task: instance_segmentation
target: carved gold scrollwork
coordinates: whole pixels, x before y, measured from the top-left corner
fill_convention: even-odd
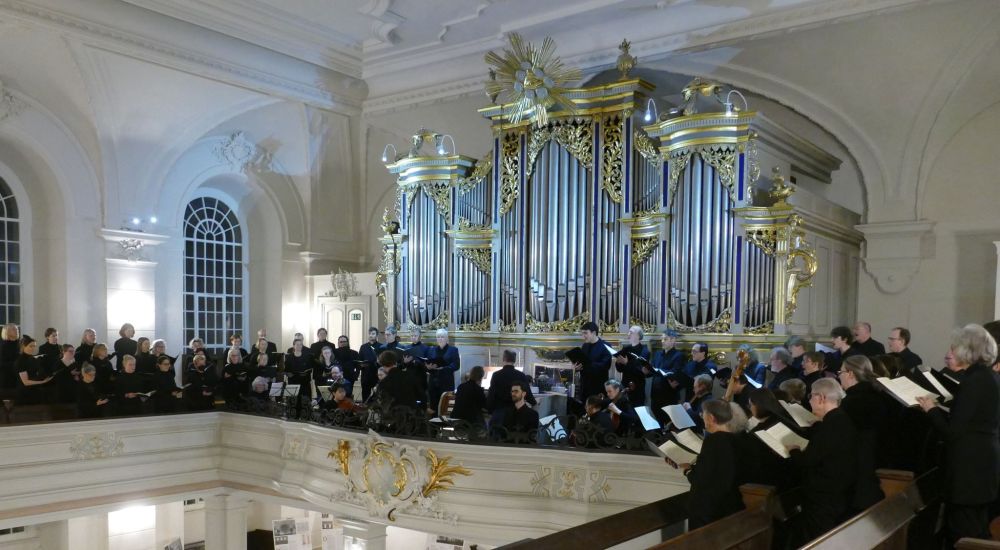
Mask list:
[[[736,188],[735,184],[736,180],[736,165],[737,153],[735,149],[727,148],[707,148],[699,150],[699,154],[703,160],[715,169],[718,175],[720,183],[728,190],[732,201],[736,202]]]
[[[460,248],[456,250],[458,255],[469,260],[477,269],[487,275],[491,275],[491,261],[492,253],[490,248]]]
[[[401,188],[405,194],[408,212],[412,212],[413,206],[417,195],[420,190],[420,187],[418,183],[413,183]],[[402,209],[400,206],[400,213]],[[400,220],[402,217],[400,214]]]
[[[492,228],[488,225],[472,224],[470,220],[462,216],[459,216],[457,222],[456,226],[459,231],[488,231]]]
[[[732,308],[727,308],[714,320],[708,323],[694,327],[682,325],[678,322],[672,310],[667,308],[667,325],[673,329],[680,333],[724,333],[730,330],[732,318]]]
[[[499,328],[499,332],[504,333],[514,333],[517,329],[517,325],[516,321],[512,321],[512,322],[508,324],[503,324],[501,321]]]
[[[419,325],[424,331],[440,329],[441,328],[447,328],[449,321],[449,313],[447,310],[443,310],[441,313],[430,322],[423,325]]]
[[[463,194],[469,192],[486,179],[492,171],[493,165],[493,152],[492,150],[476,163],[471,174],[467,177],[458,179],[456,186]]]
[[[547,322],[540,322],[536,320],[527,312],[525,316],[525,332],[531,333],[548,332],[574,332],[579,329],[580,325],[590,320],[590,316],[589,312],[584,312],[575,317],[561,321]]]
[[[446,221],[450,221],[451,215],[451,190],[449,182],[445,181],[425,181],[420,184],[424,192],[434,201],[437,211]]]
[[[751,130],[747,146],[748,171],[750,186],[751,186],[759,180],[760,173],[759,153],[757,139],[758,141],[758,133]]]
[[[527,150],[527,165],[525,170],[526,178],[531,178],[534,171],[536,159],[542,150],[551,139],[555,139],[562,146],[575,158],[589,169],[593,167],[593,130],[592,123],[587,119],[559,121],[545,127],[531,130],[528,141]]]
[[[770,226],[764,227],[747,228],[746,234],[748,241],[762,250],[766,254],[773,257],[777,246],[778,234],[779,232],[777,227]]]
[[[636,129],[633,134],[633,141],[635,149],[649,162],[658,167],[662,166],[663,158],[659,153],[652,140],[643,131]]]
[[[791,239],[788,256],[786,261],[788,280],[788,288],[786,308],[786,314],[789,319],[796,309],[798,294],[801,289],[812,286],[814,277],[818,269],[818,259],[814,248],[807,243],[805,232],[798,227],[802,220],[799,216],[793,215],[791,221]]]
[[[669,169],[668,190],[669,196],[672,200],[675,194],[681,175],[688,165],[692,154],[692,151],[682,151],[669,159]]]
[[[520,176],[520,136],[516,133],[508,133],[503,137],[502,150],[501,184],[500,195],[500,215],[505,214],[511,210],[520,194],[519,180]]]
[[[475,323],[459,325],[459,331],[469,331],[482,332],[490,330],[490,320],[488,316]]]
[[[744,334],[751,335],[759,335],[772,334],[774,331],[774,321],[769,321],[759,326],[750,328],[744,328]]]
[[[454,484],[453,477],[456,475],[471,476],[472,472],[461,465],[453,466],[449,465],[451,457],[443,457],[439,459],[435,452],[429,449],[425,453],[429,462],[429,472],[428,479],[421,492],[424,497],[428,497],[435,492],[445,490]]]
[[[609,323],[603,320],[598,320],[597,322],[600,332],[605,334],[614,332],[618,332],[619,328],[617,324]]]
[[[639,266],[650,258],[659,244],[659,239],[655,237],[632,239],[633,252],[632,257],[632,267]]]
[[[623,158],[622,127],[624,123],[620,116],[613,115],[605,118],[603,122],[603,135],[601,157],[602,163],[603,187],[613,201],[619,204],[623,202],[623,195],[622,188],[624,179],[623,168]]]
[[[630,326],[638,326],[642,329],[644,333],[649,334],[656,332],[656,325],[652,323],[646,323],[639,320],[633,317],[634,318],[630,318]]]

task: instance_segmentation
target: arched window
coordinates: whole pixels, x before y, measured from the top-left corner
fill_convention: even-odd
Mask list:
[[[21,301],[20,246],[19,215],[16,200],[11,189],[4,180],[0,178],[0,323],[21,323]]]
[[[206,197],[193,200],[188,204],[185,215],[184,300],[184,327],[185,343],[196,337],[203,338],[206,348],[218,350],[227,347],[229,336],[234,332],[244,332],[244,299],[242,237],[240,225],[234,212],[223,202],[213,198]]]

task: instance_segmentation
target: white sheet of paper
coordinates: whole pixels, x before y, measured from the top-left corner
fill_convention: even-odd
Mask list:
[[[945,402],[952,400],[953,396],[932,374],[928,372],[922,372],[921,374],[925,377],[940,394]]]
[[[800,436],[783,424],[779,422],[767,430],[754,432],[758,437],[774,451],[784,458],[790,458],[787,446],[794,446],[804,450],[808,444],[808,440]]]
[[[659,429],[661,426],[659,422],[653,417],[649,408],[645,406],[635,407],[635,410],[645,431],[650,431]]]
[[[687,451],[673,441],[669,441],[658,447],[653,443],[647,440],[647,443],[651,450],[661,456],[668,458],[676,464],[691,464],[697,459],[697,455],[691,453]]]
[[[565,431],[560,422],[557,415],[550,415],[539,419],[539,425],[544,428],[545,428],[549,436],[554,439],[561,435],[565,435]]]
[[[929,392],[910,380],[904,377],[893,379],[885,377],[881,377],[876,380],[891,393],[896,398],[908,406],[918,406],[917,397],[928,396],[936,399],[938,395]]]
[[[669,416],[674,427],[680,430],[695,427],[696,424],[686,409],[681,405],[669,405],[661,408]]]
[[[700,454],[702,447],[703,439],[692,430],[688,429],[674,434],[676,441],[682,446],[688,450],[696,454]]]
[[[959,385],[961,384],[959,379],[954,376],[948,372],[942,371],[941,374],[946,378],[954,383],[954,384]]]
[[[782,406],[796,422],[802,428],[808,427],[815,423],[819,418],[799,404],[790,404],[782,400],[778,400]]]
[[[605,344],[606,346],[606,348],[613,357],[617,352],[614,348],[609,345]]]
[[[749,384],[756,389],[761,389],[759,388],[763,387],[763,383],[758,383],[755,379],[754,381],[753,377],[748,374],[743,378],[746,379]]]
[[[827,346],[817,342],[815,345],[815,351],[826,353],[833,353],[837,351],[836,349]]]

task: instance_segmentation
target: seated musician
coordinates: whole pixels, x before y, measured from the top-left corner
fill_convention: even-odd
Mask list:
[[[406,412],[415,413],[419,411],[419,403],[422,397],[418,392],[411,379],[403,372],[397,368],[398,360],[398,354],[393,350],[381,351],[378,357],[379,363],[386,373],[384,378],[378,383],[376,394],[377,401],[382,408],[402,409]]]
[[[528,383],[521,381],[517,381],[512,384],[510,392],[512,404],[506,407],[503,416],[503,424],[504,434],[508,441],[532,441],[536,438],[539,421],[539,414],[527,404],[526,399],[528,391]]]
[[[100,418],[106,416],[109,402],[107,395],[102,393],[96,380],[97,376],[96,368],[88,363],[85,363],[81,368],[81,379],[77,387],[77,412],[79,418]]]
[[[269,392],[271,381],[267,378],[259,376],[252,381],[249,396],[250,400],[259,404],[270,400],[270,392]]]
[[[590,447],[608,446],[614,438],[607,437],[614,433],[615,429],[609,412],[603,406],[605,401],[599,396],[589,396],[585,403],[585,415],[576,426],[573,433],[574,442],[579,446]]]
[[[748,357],[748,361],[745,373],[756,382],[755,386],[763,385],[766,381],[768,365],[760,362],[757,350],[750,344],[746,343],[738,345],[737,352],[744,351]]]
[[[693,382],[693,393],[690,400],[684,404],[684,408],[688,411],[697,426],[698,431],[704,430],[704,425],[702,421],[701,414],[702,408],[704,403],[714,400],[712,389],[714,382],[713,376],[709,374],[703,374],[696,376]]]
[[[740,458],[748,455],[747,440],[739,435],[739,422],[742,412],[737,405],[720,400],[713,400],[705,403],[702,413],[706,434],[701,451],[695,464],[674,464],[667,458],[667,463],[683,469],[691,485],[688,503],[688,527],[692,530],[740,511],[744,508],[739,486],[748,480],[746,461]]]
[[[334,410],[346,412],[356,412],[361,409],[354,401],[352,397],[347,392],[347,387],[342,384],[332,386],[331,400],[322,404],[321,407],[325,410]]]
[[[475,366],[468,373],[468,380],[459,385],[454,397],[454,404],[451,414],[452,419],[465,421],[475,425],[485,425],[484,411],[486,407],[486,395],[481,385],[485,372],[482,366]]]
[[[621,435],[641,432],[642,428],[637,415],[622,385],[618,380],[611,379],[605,382],[605,393],[607,397],[604,403],[604,408],[610,415],[616,434]]]

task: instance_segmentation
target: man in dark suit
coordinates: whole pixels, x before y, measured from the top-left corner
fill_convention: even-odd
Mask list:
[[[871,338],[871,323],[858,321],[853,327],[853,333],[854,341],[851,346],[862,354],[870,358],[885,354],[885,348],[883,344]]]
[[[888,345],[890,354],[899,358],[906,372],[915,372],[923,362],[919,355],[911,351],[908,347],[911,337],[911,333],[907,328],[901,327],[896,327],[892,329],[888,338]]]
[[[428,357],[433,347],[422,343],[422,329],[418,326],[414,325],[409,329],[413,340],[403,353],[403,363],[402,367],[407,374],[411,376],[418,389],[429,409],[437,406],[427,399],[428,387],[428,373],[427,366],[422,358]]]
[[[614,363],[616,370],[620,375],[620,380],[628,395],[630,403],[634,406],[643,406],[646,402],[646,377],[643,371],[643,366],[648,366],[650,359],[650,350],[642,343],[643,335],[642,327],[632,326],[629,330],[629,341],[614,357]]]
[[[436,333],[436,340],[437,346],[431,348],[428,354],[427,370],[429,374],[428,386],[428,407],[434,410],[436,415],[441,395],[446,392],[455,390],[455,373],[460,372],[460,358],[458,349],[449,344],[449,336],[446,329],[438,329]]]
[[[814,382],[809,402],[813,413],[820,419],[811,429],[808,446],[803,450],[793,447],[789,448],[790,460],[801,476],[803,500],[802,510],[797,519],[797,527],[793,535],[794,547],[799,546],[830,530],[844,519],[852,500],[858,469],[857,465],[856,430],[850,417],[838,407],[845,394],[839,384],[833,379],[825,378]]]
[[[689,400],[692,395],[694,390],[693,385],[695,378],[701,375],[707,375],[714,378],[717,370],[716,366],[708,357],[708,352],[709,348],[707,343],[696,343],[692,346],[691,353],[692,359],[686,364],[683,370],[684,377],[682,381],[685,388],[685,399]]]
[[[651,408],[658,419],[663,423],[670,419],[662,410],[663,406],[677,404],[680,399],[679,393],[681,386],[679,379],[683,374],[683,369],[685,361],[684,353],[674,347],[679,333],[670,329],[666,329],[661,336],[662,349],[657,351],[652,358],[652,369],[645,365],[642,370],[646,376],[652,378],[651,397]]]
[[[767,388],[773,391],[777,390],[782,382],[799,377],[799,373],[794,370],[790,365],[792,358],[788,350],[783,347],[776,347],[771,350],[769,359],[770,371],[768,376],[769,380]]]
[[[587,322],[581,326],[580,333],[584,342],[581,348],[585,358],[583,362],[574,364],[574,368],[581,373],[581,395],[576,397],[582,402],[592,395],[602,394],[604,382],[608,379],[609,368],[611,364],[612,356],[605,341],[600,338],[598,326],[593,322]]]
[[[526,399],[529,390],[527,382],[517,381],[511,387],[510,395],[512,404],[505,408],[503,418],[503,427],[509,440],[518,440],[525,436],[530,438],[538,427],[539,417],[538,413],[527,404]]]
[[[486,408],[492,413],[511,404],[510,389],[515,383],[520,382],[528,383],[529,379],[527,375],[520,371],[516,370],[515,365],[517,358],[516,352],[512,350],[504,350],[502,354],[503,367],[498,371],[494,372],[491,378],[487,395]],[[533,406],[537,404],[529,386],[525,400]]]

